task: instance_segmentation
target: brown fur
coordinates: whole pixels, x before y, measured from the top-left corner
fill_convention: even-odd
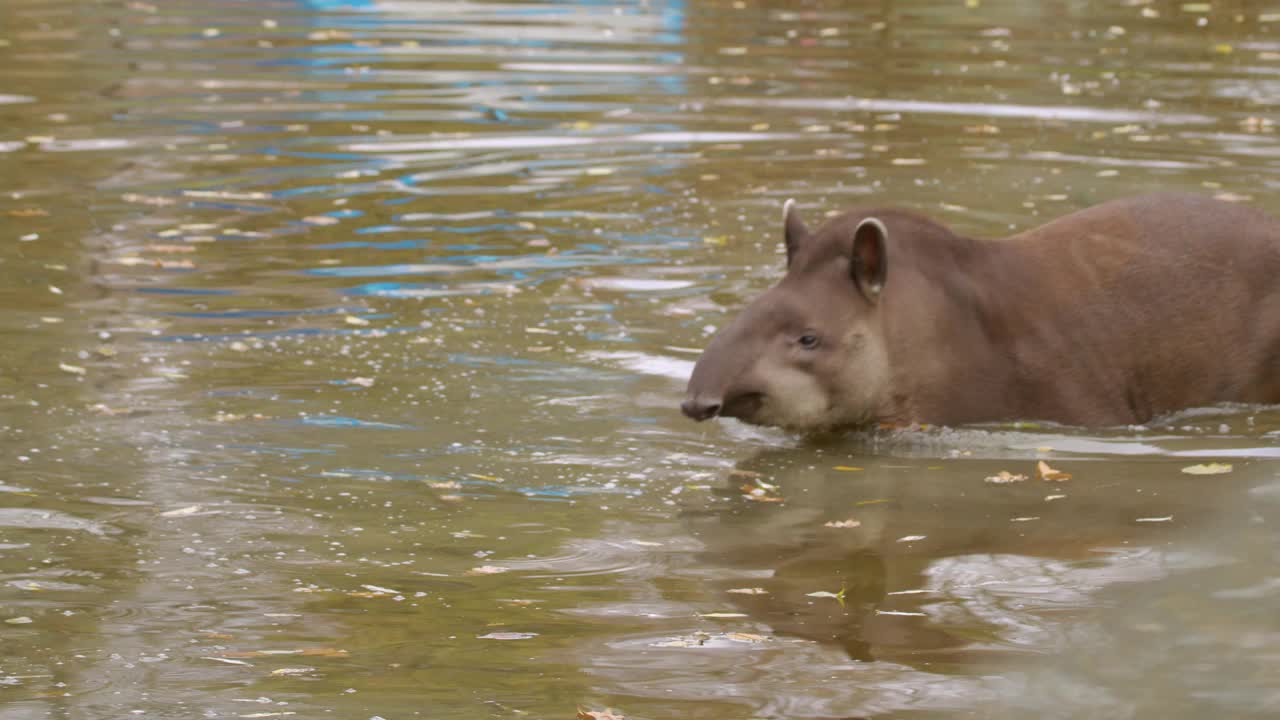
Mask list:
[[[1228,402],[1280,404],[1280,222],[1256,210],[1193,195],[1159,194],[1105,203],[999,241],[977,241],[961,237],[921,215],[893,209],[857,210],[835,217],[811,234],[794,215],[787,220],[790,263],[786,275],[713,339],[692,373],[684,412],[700,420],[719,413],[752,422],[804,430],[879,422],[948,424],[1023,419],[1096,426],[1143,422],[1169,411]],[[886,227],[887,270],[881,294],[861,292],[851,265],[853,229],[872,216]],[[805,348],[801,339],[806,333],[820,338],[817,348]]]

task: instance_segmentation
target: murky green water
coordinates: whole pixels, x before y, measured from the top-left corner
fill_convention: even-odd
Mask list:
[[[1196,414],[1149,427],[1101,433],[991,428],[810,441],[730,423],[693,425],[676,409],[696,351],[731,311],[778,276],[779,205],[794,196],[811,216],[869,199],[926,210],[966,233],[992,237],[1112,197],[1158,188],[1195,190],[1280,210],[1280,13],[1254,2],[620,2],[260,2],[3,0],[0,4],[0,450],[0,718],[240,717],[559,718],[612,706],[629,718],[1074,717],[1272,717],[1280,706],[1280,412]],[[985,483],[998,470],[1033,474],[1038,459],[1074,475],[1068,482]],[[1195,476],[1184,466],[1230,462],[1231,474]]]

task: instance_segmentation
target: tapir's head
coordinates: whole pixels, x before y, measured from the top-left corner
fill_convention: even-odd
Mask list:
[[[865,213],[848,213],[833,218],[810,233],[789,200],[784,207],[784,229],[788,271],[780,282],[760,296],[713,338],[694,368],[681,411],[699,422],[716,416],[733,417],[746,422],[803,431],[865,424],[874,421],[889,392],[889,365],[884,335],[882,298],[888,275],[887,229],[882,221]]]

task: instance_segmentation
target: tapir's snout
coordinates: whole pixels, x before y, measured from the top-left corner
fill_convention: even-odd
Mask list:
[[[720,413],[722,406],[721,398],[696,393],[691,391],[681,405],[681,409],[684,415],[696,421],[703,421],[714,417]]]
[[[748,311],[715,336],[693,368],[681,407],[682,413],[689,418],[699,422],[719,417],[749,418],[759,407],[761,395],[753,374],[753,365],[757,343]]]

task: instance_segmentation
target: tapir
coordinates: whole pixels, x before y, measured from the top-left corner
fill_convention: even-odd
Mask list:
[[[897,424],[954,425],[1015,420],[1046,421],[1082,426],[1140,424],[1175,410],[1228,403],[1280,404],[1280,220],[1249,207],[1191,194],[1161,193],[1113,201],[1078,211],[1002,240],[979,240],[961,236],[923,215],[902,209],[858,208],[833,217],[811,232],[790,200],[783,206],[786,274],[713,337],[693,369],[681,411],[695,421],[728,416],[749,423],[805,431]]]

